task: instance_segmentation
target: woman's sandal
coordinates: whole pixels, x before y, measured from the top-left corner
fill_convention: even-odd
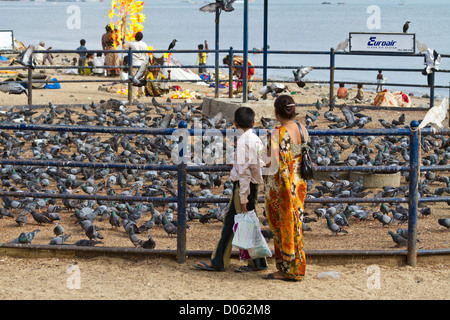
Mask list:
[[[205,262],[199,262],[195,265],[192,266],[201,270],[208,271],[221,271],[221,270],[214,267],[215,266],[210,266]]]
[[[292,282],[298,282],[302,280],[296,280],[298,279],[289,278],[284,276],[278,277],[275,276],[275,273],[270,273],[262,277],[263,279],[268,280],[278,280]]]
[[[269,268],[265,268],[261,269],[254,267],[250,265],[246,265],[248,266],[241,266],[237,268],[234,269],[235,272],[248,272],[261,271],[266,270]]]

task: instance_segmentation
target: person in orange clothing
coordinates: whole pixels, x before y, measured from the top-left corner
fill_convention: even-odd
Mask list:
[[[243,90],[244,68],[238,67],[239,68],[233,67],[233,73],[238,79],[236,93],[238,93],[243,92]],[[252,62],[248,59],[248,75],[247,80],[251,80],[255,72]],[[235,65],[242,66],[243,66],[244,60],[243,56],[233,56],[233,61],[232,65],[237,66]],[[228,55],[223,58],[223,63],[228,65],[229,63],[229,57]],[[252,82],[248,81],[248,92],[252,92]]]
[[[348,92],[346,88],[345,89],[345,85],[344,83],[340,83],[339,86],[339,88],[337,92],[337,98],[341,99],[345,99],[347,98]]]

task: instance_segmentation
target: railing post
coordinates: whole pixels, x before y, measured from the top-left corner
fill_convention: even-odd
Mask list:
[[[28,81],[27,85],[28,105],[32,105],[32,69],[31,67],[27,67],[28,71]]]
[[[179,154],[181,162],[178,165],[177,175],[178,173],[178,178],[177,205],[177,250],[176,259],[179,264],[186,262],[186,198],[187,194],[186,191],[187,187],[186,182],[186,177],[187,157],[186,157],[188,150],[186,150],[187,146],[187,137],[182,137],[183,141],[179,141],[181,148]],[[186,121],[180,121],[177,128],[183,129],[187,129],[187,125],[188,125]]]
[[[232,98],[233,96],[233,71],[232,67],[233,63],[233,47],[230,47],[229,52],[229,59],[228,63],[229,69],[229,98]]]
[[[410,125],[411,130],[410,141],[410,162],[409,185],[409,207],[408,230],[408,235],[407,264],[411,266],[415,266],[417,262],[417,221],[418,195],[419,164],[419,157],[420,147],[419,132],[418,128],[419,124],[417,120],[413,120]]]
[[[335,57],[334,48],[331,48],[330,51],[330,83],[329,104],[331,105],[332,102],[334,97],[334,80],[335,62]]]
[[[248,97],[248,68],[249,70],[248,61],[248,0],[244,0],[244,13],[243,22],[244,26],[243,43],[243,97],[242,102],[246,104]]]
[[[434,105],[434,99],[435,93],[434,95],[435,89],[435,72],[433,71],[430,75],[430,107],[431,109]]]
[[[130,78],[133,74],[133,65],[132,52],[130,47],[128,50],[128,55],[127,59],[128,65],[128,79],[129,77],[128,86],[128,102],[131,106],[133,99],[133,92],[132,81],[130,81]]]

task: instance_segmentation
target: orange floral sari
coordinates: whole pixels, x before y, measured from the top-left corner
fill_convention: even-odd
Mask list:
[[[307,192],[307,187],[306,182],[298,175],[298,167],[301,160],[301,150],[304,145],[301,144],[295,145],[292,141],[287,131],[284,127],[280,127],[278,138],[272,134],[272,152],[278,155],[278,171],[273,175],[267,177],[265,185],[266,212],[270,228],[274,235],[274,243],[276,266],[278,271],[282,272],[286,276],[293,279],[301,280],[305,273],[306,265],[305,255],[303,249],[303,237],[302,224],[304,204]],[[308,141],[307,136],[304,140]]]

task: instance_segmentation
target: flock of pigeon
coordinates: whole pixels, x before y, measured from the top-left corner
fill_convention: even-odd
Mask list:
[[[70,244],[78,246],[92,246],[103,243],[102,229],[95,225],[97,221],[107,220],[113,228],[126,233],[133,247],[151,249],[157,246],[151,235],[154,227],[162,227],[170,238],[177,234],[177,223],[173,216],[177,209],[177,203],[169,203],[163,206],[161,212],[151,203],[69,199],[16,197],[3,196],[0,208],[0,218],[14,219],[19,228],[17,239],[0,239],[0,241],[24,244],[31,243],[39,234],[40,228],[47,226],[53,228],[54,238],[50,240],[49,245],[67,245],[71,235],[64,232],[64,226],[69,223],[77,223],[86,237]],[[85,132],[14,131],[0,130],[2,158],[144,164],[168,164],[174,144],[170,136],[156,135],[126,134],[98,135]],[[175,186],[176,172],[154,171],[141,172],[131,169],[47,167],[3,165],[1,169],[1,190],[69,194],[73,193],[162,197],[168,196],[177,197],[177,191]],[[120,101],[112,99],[98,104],[92,103],[81,108],[57,107],[50,104],[41,112],[30,109],[0,111],[0,117],[3,122],[122,127],[176,128],[181,121],[202,123],[202,128],[232,129],[232,121],[223,118],[220,113],[212,118],[203,117],[201,107],[185,103],[177,106],[159,103],[153,98],[151,105],[139,104],[134,108],[126,106]],[[408,161],[408,142],[406,138],[393,136],[377,137],[326,137],[312,136],[309,146],[312,158],[317,166],[336,165],[400,165]],[[370,219],[378,221],[383,227],[408,221],[408,210],[401,205],[382,204],[379,210],[371,210],[361,205],[349,204],[331,204],[313,209],[317,219],[311,217],[307,207],[303,225],[304,231],[310,231],[309,223],[323,218],[333,235],[347,232],[351,218],[358,222]],[[359,110],[351,107],[325,111],[318,100],[314,110],[308,110],[304,122],[309,130],[316,127],[317,118],[327,122],[330,128],[362,128],[373,119]],[[187,175],[187,197],[220,198],[231,194],[233,186],[224,172],[192,172]],[[330,181],[308,181],[308,197],[364,197],[374,192],[364,187],[361,180],[354,182],[339,179],[337,175],[330,174]],[[422,136],[423,164],[430,165],[446,164],[450,156],[450,140],[443,136]],[[227,203],[188,203],[187,209],[188,229],[193,220],[207,225],[211,220],[222,221]],[[450,192],[450,178],[427,172],[420,184],[420,192],[423,197],[438,197]],[[408,192],[407,187],[386,187],[373,196],[378,197],[406,196]],[[380,125],[390,128],[404,126],[405,116],[391,122],[380,120]],[[404,244],[405,230],[401,229],[391,237],[400,245]],[[261,128],[271,129],[276,125],[275,120],[261,118]],[[40,227],[30,232],[20,232],[31,220]],[[431,207],[421,207],[420,212],[424,217],[431,214]],[[440,225],[450,228],[450,218],[438,219]],[[205,140],[202,146],[206,148],[215,141]],[[432,185],[444,184],[432,191],[428,187]],[[270,239],[270,231],[264,230],[264,235]]]

